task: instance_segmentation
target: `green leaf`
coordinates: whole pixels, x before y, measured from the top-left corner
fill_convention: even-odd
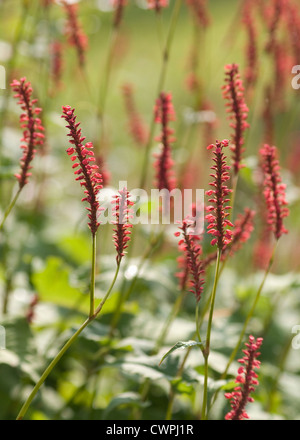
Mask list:
[[[140,408],[144,408],[149,405],[148,403],[144,402],[141,400],[141,396],[139,393],[131,392],[126,392],[121,394],[120,394],[113,398],[103,413],[102,418],[102,420],[106,420],[109,414],[113,411],[118,407],[122,405],[139,407]]]
[[[163,357],[160,362],[159,365],[161,365],[164,360],[172,353],[176,350],[190,348],[194,346],[199,346],[203,345],[203,343],[194,341],[190,340],[192,341],[185,341],[187,342],[181,341],[177,342]]]

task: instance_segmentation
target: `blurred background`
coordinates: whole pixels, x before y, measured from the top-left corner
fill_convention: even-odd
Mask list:
[[[63,2],[40,0],[1,0],[0,5],[0,63],[6,71],[6,89],[0,90],[0,214],[4,213],[18,186],[14,174],[19,170],[20,146],[19,110],[9,86],[10,80],[26,77],[31,83],[40,107],[46,132],[46,144],[35,158],[32,178],[25,188],[0,237],[0,277],[1,323],[6,333],[5,350],[0,350],[0,419],[15,418],[22,402],[41,372],[71,334],[71,329],[83,320],[88,310],[91,243],[80,186],[75,181],[67,153],[68,140],[64,122],[61,118],[62,105],[74,107],[86,140],[94,143],[97,159],[105,178],[103,192],[118,188],[120,181],[128,181],[128,189],[139,188],[144,175],[144,188],[150,191],[154,183],[153,154],[158,151],[158,127],[154,127],[153,142],[147,145],[160,78],[164,71],[163,90],[172,94],[176,117],[172,125],[176,139],[172,152],[178,187],[208,189],[211,155],[205,148],[217,139],[231,138],[231,131],[222,92],[225,65],[237,62],[245,88],[245,98],[249,108],[250,128],[246,131],[244,162],[246,166],[240,173],[234,211],[236,217],[246,206],[256,210],[255,226],[250,240],[225,266],[219,288],[211,360],[211,391],[224,386],[212,413],[213,418],[223,418],[229,408],[223,393],[233,388],[236,363],[223,384],[218,381],[263,276],[273,244],[272,237],[266,230],[262,182],[258,151],[265,142],[277,146],[290,212],[285,224],[289,231],[278,243],[275,260],[249,330],[264,337],[260,386],[249,412],[250,418],[283,419],[300,419],[300,351],[293,342],[299,324],[300,294],[299,253],[300,91],[292,87],[292,68],[300,63],[300,10],[297,2],[290,0],[288,8],[276,19],[276,1],[218,0],[203,2],[204,10],[196,10],[194,1],[183,1],[174,20],[175,0],[157,14],[145,0],[127,1],[120,21],[115,25],[116,10],[109,0],[87,0],[77,2],[76,18],[82,45],[81,52],[72,39],[73,23]],[[193,338],[195,298],[188,293],[157,357],[153,355],[153,348],[178,296],[177,264],[178,250],[173,227],[166,228],[164,239],[147,252],[154,229],[149,225],[139,225],[134,232],[131,249],[115,290],[105,308],[103,318],[90,326],[53,372],[27,414],[32,419],[165,419],[171,385],[176,391],[173,419],[195,419],[200,416],[203,367],[200,352],[192,350],[181,380],[176,375],[184,353],[176,353],[159,368],[158,363],[163,353],[179,340]],[[114,274],[115,260],[111,225],[102,225],[98,235],[98,253],[97,298],[102,297]],[[112,325],[119,299],[124,292],[129,294],[112,336]],[[143,130],[139,140],[132,135],[131,115],[137,118]],[[210,239],[203,238],[204,255],[211,253]],[[212,266],[206,273],[208,290],[215,272]],[[149,156],[145,173],[144,165],[148,147]],[[273,51],[267,48],[274,41]]]

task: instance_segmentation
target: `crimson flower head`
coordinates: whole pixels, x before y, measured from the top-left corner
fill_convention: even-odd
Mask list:
[[[215,164],[210,168],[215,172],[210,175],[214,180],[209,185],[214,188],[205,192],[211,198],[208,200],[212,205],[207,206],[206,210],[209,214],[205,217],[209,224],[208,227],[208,233],[214,235],[214,237],[210,243],[217,246],[221,252],[232,240],[232,231],[227,228],[234,226],[228,219],[230,206],[226,205],[230,200],[227,196],[233,191],[227,187],[226,183],[230,178],[229,174],[230,166],[226,165],[226,157],[223,152],[223,148],[228,146],[229,142],[227,139],[222,141],[216,141],[216,145],[212,144],[207,147],[207,149],[214,149],[214,156],[213,160]]]
[[[129,191],[125,188],[121,189],[117,195],[113,196],[114,198],[113,202],[115,206],[114,207],[114,215],[117,219],[111,223],[116,224],[116,228],[114,230],[114,235],[113,239],[117,252],[116,260],[118,265],[125,254],[125,249],[127,249],[130,238],[132,225],[130,221],[131,217],[132,209],[130,208],[134,203],[128,199],[131,197]]]
[[[194,234],[194,221],[187,217],[183,221],[179,228],[181,230],[175,233],[175,237],[181,237],[178,244],[180,251],[184,253],[184,258],[179,258],[179,263],[183,270],[183,271],[176,275],[180,280],[181,289],[182,287],[183,289],[188,279],[191,287],[190,292],[194,293],[197,303],[199,303],[203,289],[204,280],[203,276],[204,272],[202,262],[202,248],[200,244],[200,236]]]
[[[258,384],[257,374],[254,370],[260,368],[260,361],[256,360],[260,354],[259,350],[263,342],[263,338],[259,338],[255,339],[251,334],[249,337],[249,342],[245,343],[246,349],[243,350],[245,356],[237,361],[243,365],[238,370],[238,374],[235,381],[238,385],[233,392],[224,394],[226,398],[231,400],[231,406],[232,410],[225,416],[225,420],[239,420],[248,419],[249,417],[245,409],[247,402],[253,402],[254,400],[250,395]]]
[[[172,168],[173,166],[173,161],[171,157],[171,144],[176,140],[173,136],[174,131],[169,126],[170,122],[175,119],[175,112],[173,107],[171,94],[162,92],[156,102],[155,110],[155,119],[156,123],[161,124],[161,134],[155,139],[161,143],[161,152],[157,155],[157,159],[154,164],[156,171],[156,185],[159,190],[164,189],[170,191],[175,188],[175,181]]]
[[[162,9],[168,7],[169,3],[169,0],[147,0],[149,10],[150,9],[154,9],[158,14],[161,10]]]
[[[229,124],[233,129],[231,149],[233,153],[233,166],[234,172],[236,175],[243,166],[241,163],[242,155],[244,151],[243,144],[244,146],[244,132],[249,126],[246,120],[247,120],[249,110],[245,102],[244,95],[244,89],[242,81],[239,74],[239,68],[237,64],[225,65],[225,85],[222,87],[224,100],[227,100],[226,107],[229,114],[229,118],[232,122]]]
[[[88,38],[86,34],[82,31],[81,25],[78,18],[78,5],[76,4],[67,3],[66,1],[63,1],[63,5],[65,9],[67,16],[67,22],[65,31],[70,45],[75,47],[77,51],[80,66],[83,66],[85,62],[85,53],[87,49],[88,43]]]
[[[276,147],[265,144],[260,151],[262,159],[262,166],[264,174],[264,192],[268,213],[268,223],[277,240],[281,237],[281,235],[288,232],[283,223],[283,219],[289,215],[289,211],[287,207],[287,202],[285,196],[285,191],[286,185],[282,183],[280,172],[279,162],[277,158],[277,151]]]
[[[11,85],[12,89],[15,93],[14,98],[18,99],[18,103],[23,111],[20,117],[20,123],[23,130],[23,135],[21,149],[24,151],[20,161],[21,167],[20,173],[15,175],[19,182],[20,191],[28,182],[28,178],[32,174],[28,171],[32,168],[31,163],[34,158],[36,151],[36,147],[44,145],[44,128],[39,115],[43,109],[36,107],[37,99],[32,99],[32,94],[33,90],[30,82],[24,77],[19,80],[14,79]]]
[[[69,131],[68,137],[70,137],[69,142],[73,145],[67,149],[67,154],[70,156],[73,163],[74,174],[76,175],[76,179],[84,189],[85,197],[81,200],[89,203],[89,207],[85,207],[89,212],[88,216],[89,220],[88,226],[95,237],[95,235],[100,224],[97,220],[100,205],[97,197],[99,192],[102,187],[102,176],[99,172],[99,167],[96,165],[93,150],[93,144],[90,142],[83,144],[85,137],[82,136],[81,128],[79,128],[80,123],[76,123],[75,109],[73,109],[69,106],[64,106],[62,118],[66,120]]]

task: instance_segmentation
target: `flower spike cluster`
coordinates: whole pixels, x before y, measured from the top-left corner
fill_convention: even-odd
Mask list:
[[[263,338],[258,338],[256,339],[250,334],[248,343],[245,343],[246,349],[243,350],[245,356],[237,361],[243,365],[238,370],[238,374],[235,381],[238,385],[233,392],[224,394],[226,398],[231,400],[231,406],[232,410],[225,416],[225,420],[239,420],[248,419],[249,417],[245,409],[247,402],[253,402],[254,400],[250,395],[258,384],[257,374],[254,370],[260,368],[260,361],[256,360],[260,354],[259,350],[263,342]]]
[[[210,175],[214,180],[209,184],[214,188],[205,192],[207,196],[211,197],[208,201],[213,204],[206,207],[206,211],[210,214],[206,215],[206,219],[209,223],[208,228],[208,233],[214,235],[214,237],[211,242],[211,245],[217,245],[220,251],[232,241],[232,231],[227,227],[233,227],[233,225],[228,219],[230,206],[226,205],[230,200],[227,196],[233,191],[227,187],[226,183],[230,178],[229,174],[230,166],[226,165],[226,157],[223,152],[223,148],[228,146],[229,142],[227,139],[222,141],[216,141],[216,145],[212,144],[207,147],[207,149],[214,149],[214,156],[213,160],[215,164],[211,168],[215,173]]]
[[[118,265],[125,254],[125,250],[128,246],[130,239],[132,225],[130,221],[131,217],[132,209],[130,208],[134,203],[128,199],[131,197],[129,191],[125,188],[121,189],[117,195],[113,196],[114,198],[113,202],[115,206],[114,207],[114,213],[113,213],[116,218],[112,223],[116,225],[113,238],[114,242],[117,252],[116,260]]]
[[[44,145],[44,128],[41,119],[37,116],[41,113],[42,109],[35,106],[37,102],[37,99],[32,99],[32,94],[33,90],[30,82],[24,77],[19,80],[14,79],[11,85],[12,89],[15,93],[14,98],[18,99],[18,104],[21,108],[23,112],[20,117],[20,123],[23,130],[23,135],[21,149],[24,151],[20,161],[21,167],[20,173],[15,175],[19,182],[19,186],[20,190],[28,183],[28,179],[31,175],[30,169],[32,168],[31,163],[34,158],[36,151],[36,147]]]
[[[227,113],[230,113],[229,118],[232,122],[230,124],[234,131],[232,135],[232,144],[231,149],[233,153],[233,167],[235,176],[243,166],[241,163],[242,155],[244,151],[243,144],[244,146],[244,132],[249,126],[246,120],[247,120],[249,110],[245,102],[244,95],[244,89],[242,81],[239,74],[239,68],[237,64],[225,65],[225,85],[222,86],[224,99],[228,101],[226,104],[227,109]]]
[[[82,135],[81,129],[79,127],[81,123],[76,123],[76,117],[73,112],[76,111],[69,106],[64,106],[62,118],[66,120],[69,131],[68,137],[70,137],[69,142],[73,145],[67,149],[67,153],[71,158],[72,162],[74,162],[72,167],[76,176],[76,180],[85,188],[84,192],[85,196],[81,201],[89,203],[89,207],[85,207],[89,212],[88,217],[90,221],[89,221],[88,225],[94,237],[100,224],[97,220],[98,212],[100,208],[98,199],[97,198],[99,192],[102,187],[102,176],[99,172],[99,167],[96,165],[93,150],[93,144],[90,142],[83,144],[85,139]]]
[[[260,151],[262,159],[262,166],[264,174],[264,192],[268,213],[268,223],[277,240],[281,237],[281,235],[288,232],[283,223],[283,219],[289,215],[285,193],[286,185],[282,183],[280,172],[279,162],[277,158],[277,151],[276,147],[265,144]]]
[[[191,291],[195,296],[197,304],[200,300],[203,289],[204,280],[203,276],[204,272],[202,262],[202,248],[199,243],[200,237],[196,235],[193,235],[194,221],[193,221],[187,217],[183,221],[179,229],[182,230],[175,233],[175,237],[181,237],[178,244],[180,249],[184,254],[184,261],[180,257],[179,261],[180,265],[184,262],[184,271],[176,275],[180,280],[180,285],[183,289],[190,275],[190,279]]]
[[[66,33],[70,45],[75,47],[77,51],[78,55],[79,63],[81,67],[85,65],[85,54],[88,44],[88,38],[83,31],[79,22],[77,14],[78,10],[78,5],[76,4],[67,3],[66,1],[63,1],[63,5],[65,9],[67,16]]]
[[[174,132],[169,126],[170,122],[175,119],[175,112],[173,107],[171,94],[169,94],[162,92],[156,102],[155,110],[155,122],[161,124],[161,135],[155,140],[161,142],[161,153],[157,155],[157,159],[154,164],[156,171],[156,185],[159,190],[164,189],[170,191],[175,188],[175,180],[172,169],[173,165],[173,161],[171,157],[171,145],[176,139],[172,136]]]

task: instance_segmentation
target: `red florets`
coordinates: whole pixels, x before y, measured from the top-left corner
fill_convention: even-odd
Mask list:
[[[262,166],[264,173],[264,192],[268,213],[268,223],[273,231],[277,240],[281,237],[281,235],[288,232],[283,224],[283,219],[288,216],[289,212],[285,195],[285,191],[286,185],[282,183],[280,172],[279,160],[276,158],[277,152],[276,147],[265,144],[263,148],[259,151],[263,159]]]
[[[21,190],[28,182],[28,178],[32,174],[28,171],[32,168],[31,163],[35,155],[37,146],[42,146],[44,142],[44,128],[41,119],[37,116],[41,113],[42,109],[35,106],[37,102],[37,99],[32,99],[32,94],[33,90],[30,82],[27,81],[26,78],[21,78],[20,81],[14,80],[11,84],[12,89],[16,94],[13,96],[18,99],[18,103],[23,111],[20,117],[20,123],[23,130],[23,135],[21,148],[23,149],[23,155],[20,161],[21,167],[20,173],[15,175],[19,182],[19,186]]]
[[[90,142],[83,144],[85,137],[82,137],[82,133],[79,127],[80,123],[76,123],[76,117],[73,112],[76,111],[69,106],[64,106],[62,118],[66,120],[68,124],[67,127],[70,132],[68,135],[71,139],[69,141],[73,146],[67,149],[67,153],[71,158],[72,162],[74,162],[72,167],[76,176],[76,180],[85,188],[84,192],[85,196],[81,201],[87,201],[90,206],[86,208],[89,212],[88,217],[90,221],[88,225],[93,235],[95,235],[99,226],[97,218],[99,207],[99,203],[97,196],[102,186],[102,176],[99,172],[99,167],[96,165],[93,150],[93,144]]]
[[[230,125],[234,130],[232,137],[232,144],[231,149],[233,152],[233,164],[234,172],[236,175],[242,166],[241,162],[244,142],[244,132],[250,126],[246,121],[249,111],[244,98],[244,89],[242,81],[240,77],[238,65],[234,64],[225,66],[225,80],[226,84],[222,87],[223,91],[223,96],[228,102],[226,103],[227,111],[230,114],[229,119],[232,121]]]
[[[83,31],[77,15],[78,9],[78,4],[70,4],[63,0],[63,5],[66,11],[67,15],[67,20],[66,27],[65,31],[70,45],[75,47],[77,51],[80,66],[83,66],[85,63],[85,54],[88,44],[88,37]]]
[[[203,276],[204,272],[201,259],[202,253],[202,246],[199,244],[200,236],[194,234],[194,221],[186,217],[179,228],[182,232],[176,232],[174,236],[181,238],[178,244],[180,251],[184,253],[184,257],[179,258],[179,264],[183,270],[176,276],[180,279],[180,287],[183,289],[188,279],[191,287],[191,291],[195,296],[197,302],[199,302],[202,294],[204,281]]]
[[[129,123],[129,131],[133,139],[137,145],[141,146],[145,145],[147,141],[149,136],[148,131],[144,124],[140,115],[137,110],[135,103],[134,97],[133,88],[131,84],[124,84],[122,88],[123,92],[125,105],[128,117]]]
[[[173,136],[174,131],[169,126],[170,121],[175,120],[175,114],[172,102],[172,95],[162,92],[156,102],[155,111],[155,121],[160,124],[162,128],[160,136],[156,138],[161,144],[162,152],[157,155],[157,159],[154,165],[156,169],[156,185],[159,190],[164,189],[171,191],[175,188],[175,180],[173,170],[173,161],[171,157],[171,144],[176,140]]]
[[[208,227],[208,233],[214,235],[215,238],[211,241],[212,246],[216,244],[221,251],[232,241],[232,232],[227,227],[233,227],[233,225],[227,218],[229,215],[228,210],[232,208],[226,204],[231,200],[227,196],[232,192],[225,183],[230,177],[228,172],[231,167],[226,165],[226,158],[223,152],[224,147],[228,146],[228,140],[224,140],[221,142],[217,140],[216,145],[212,144],[206,148],[210,149],[214,149],[214,156],[213,160],[216,164],[210,168],[215,172],[211,176],[215,180],[209,184],[214,188],[205,193],[211,198],[208,201],[214,205],[208,205],[206,209],[209,214],[205,217],[209,224]]]
[[[168,7],[169,3],[169,0],[147,0],[149,10],[150,9],[155,9],[157,13],[161,11],[161,9]]]
[[[260,361],[256,360],[260,354],[258,351],[262,344],[263,338],[258,338],[255,340],[254,336],[249,336],[249,342],[244,344],[247,348],[243,351],[245,356],[237,361],[243,365],[238,370],[238,374],[235,381],[239,386],[235,387],[234,391],[230,393],[226,393],[225,396],[227,399],[231,399],[231,406],[232,410],[225,416],[225,420],[242,420],[249,417],[245,409],[247,402],[253,402],[254,400],[250,395],[258,384],[257,374],[254,370],[260,368]]]
[[[132,209],[129,207],[133,206],[133,202],[129,200],[130,194],[125,187],[114,197],[115,201],[111,202],[115,204],[114,209],[114,215],[117,219],[111,223],[117,225],[113,232],[115,233],[113,238],[114,242],[117,252],[116,260],[119,265],[122,258],[125,254],[125,250],[128,246],[128,242],[130,241],[130,237],[132,225],[130,220],[132,217]]]

